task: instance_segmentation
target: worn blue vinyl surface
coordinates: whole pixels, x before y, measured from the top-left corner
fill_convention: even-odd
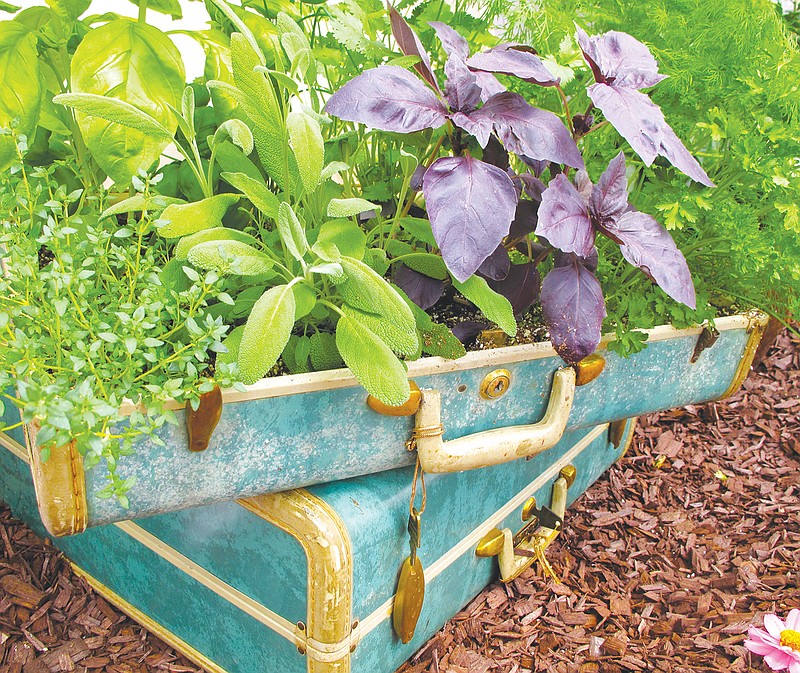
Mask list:
[[[144,546],[114,524],[55,541],[77,565],[230,673],[301,673],[307,665],[291,644]],[[224,503],[143,519],[137,525],[226,583],[292,622],[306,620],[307,571],[305,554],[297,541],[236,503]],[[363,621],[387,602],[395,592],[399,565],[408,553],[406,525],[413,470],[405,468],[308,489],[337,512],[349,533],[353,554],[353,618]],[[420,555],[427,569],[467,538],[515,496],[535,495],[540,504],[549,503],[555,473],[530,494],[527,489],[593,429],[569,432],[558,446],[532,459],[458,474],[429,476]],[[452,564],[428,582],[424,607],[414,640],[403,646],[393,633],[388,618],[364,636],[353,657],[354,673],[391,673],[496,575],[496,560],[476,557],[472,541]],[[10,503],[14,512],[42,533],[27,466],[9,452],[0,449],[0,499]],[[620,451],[608,443],[605,430],[570,462],[577,467],[577,479],[569,491],[570,503],[616,460]],[[501,524],[516,531],[522,524],[516,505]]]
[[[114,525],[92,528],[81,534],[57,539],[54,543],[80,568],[169,631],[230,673],[305,673],[306,659],[299,655],[295,646],[156,554]],[[229,584],[237,584],[245,593],[249,582],[255,596],[276,598],[270,603],[286,610],[285,616],[298,615],[305,620],[306,560],[296,541],[232,502],[199,508],[192,517],[179,519],[183,514],[161,515],[158,519],[173,518],[170,522],[151,521],[155,528],[159,522],[167,529],[181,529],[187,551],[205,549],[207,553],[197,553],[196,563],[216,569]],[[28,465],[0,447],[0,501],[10,505],[14,514],[25,521],[42,537],[48,536],[40,522]],[[222,539],[202,524],[204,518],[217,522],[227,521],[232,527]],[[261,523],[256,540],[247,540],[249,518]],[[230,578],[221,573],[231,566],[240,571]],[[287,591],[287,582],[298,582],[297,591]],[[256,553],[254,547],[260,540],[264,546]]]
[[[0,417],[0,427],[11,426],[17,425],[20,420],[20,415],[17,409],[10,402],[6,402],[4,406],[4,410]],[[5,434],[20,445],[25,446],[25,439],[24,432],[21,426],[6,431]]]
[[[115,499],[98,499],[92,495],[107,485],[100,469],[87,472],[88,507],[91,525],[346,478],[402,467],[413,460],[403,446],[412,429],[413,419],[380,416],[366,406],[364,389],[352,387],[226,404],[209,449],[202,453],[189,453],[181,411],[179,427],[169,426],[161,432],[167,448],[143,442],[136,445],[136,454],[119,462],[118,474],[122,477],[136,476],[137,481],[130,493],[130,510],[123,509]],[[698,337],[691,335],[651,343],[645,350],[626,360],[608,352],[606,370],[594,382],[577,390],[568,429],[572,430],[668,408],[715,399],[724,393],[733,379],[748,338],[745,328],[723,331],[715,345],[704,352],[696,364],[689,362]],[[421,387],[441,390],[445,440],[503,426],[534,423],[541,419],[548,400],[553,372],[563,364],[559,358],[553,357],[503,365],[513,373],[510,391],[493,402],[484,400],[478,394],[480,382],[493,366],[414,378]]]

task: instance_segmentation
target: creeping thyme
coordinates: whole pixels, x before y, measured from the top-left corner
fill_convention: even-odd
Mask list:
[[[234,384],[234,370],[229,364],[214,365],[214,353],[221,351],[227,327],[205,309],[209,301],[220,299],[222,280],[214,271],[167,278],[162,272],[169,250],[157,234],[154,219],[146,213],[100,219],[100,214],[114,196],[101,192],[94,194],[65,186],[71,167],[64,163],[36,169],[20,162],[0,178],[1,209],[0,244],[5,250],[5,273],[0,279],[0,388],[3,402],[20,408],[22,422],[38,424],[37,441],[45,460],[52,448],[74,441],[88,469],[103,463],[109,480],[100,496],[119,498],[124,505],[131,483],[116,474],[118,459],[135,451],[135,442],[145,435],[160,444],[155,432],[167,422],[176,423],[175,414],[164,405],[170,399],[197,404],[200,395],[218,385]],[[129,417],[120,417],[119,407],[127,399],[139,405]],[[134,181],[146,198],[152,186],[144,176]],[[26,148],[23,137],[19,141],[20,159]]]

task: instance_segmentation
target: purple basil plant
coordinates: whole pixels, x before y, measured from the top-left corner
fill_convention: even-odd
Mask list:
[[[628,203],[625,158],[620,151],[595,186],[590,182],[576,141],[591,129],[591,111],[574,119],[571,130],[553,113],[531,106],[521,95],[508,91],[495,75],[502,74],[547,87],[560,85],[530,47],[508,43],[471,56],[466,39],[444,23],[430,21],[447,55],[443,92],[432,70],[431,61],[417,35],[393,7],[389,7],[392,31],[403,54],[418,57],[415,74],[401,67],[383,65],[356,76],[331,97],[325,110],[337,117],[384,131],[410,133],[447,126],[454,156],[439,157],[425,170],[421,184],[432,233],[447,267],[456,282],[463,282],[477,272],[487,279],[492,287],[510,300],[517,316],[530,307],[538,295],[554,346],[565,361],[573,363],[592,353],[599,343],[605,308],[601,287],[594,274],[598,258],[595,241],[598,232],[616,242],[626,260],[643,271],[673,299],[695,308],[695,293],[687,263],[666,230],[650,216],[632,209]],[[579,29],[576,37],[597,82],[587,89],[590,99],[648,166],[660,155],[695,180],[710,187],[714,185],[668,125],[660,109],[640,90],[664,79],[647,47],[625,33],[613,32],[591,37]],[[511,265],[507,248],[523,244],[531,259],[525,264]],[[555,265],[541,284],[537,265],[552,251]],[[508,166],[508,153],[515,154],[531,171],[518,176]],[[464,135],[472,136],[483,151],[483,160],[471,156]],[[414,271],[413,281],[422,288],[427,306],[433,297]],[[549,167],[552,178],[547,187],[537,178]],[[533,245],[528,236],[533,232],[544,246]],[[575,168],[574,183],[568,176]]]

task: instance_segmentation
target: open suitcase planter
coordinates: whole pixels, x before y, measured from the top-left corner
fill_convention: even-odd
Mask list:
[[[45,464],[30,447],[33,432],[27,432],[33,472],[42,520],[53,535],[73,534],[90,526],[370,474],[414,464],[414,456],[406,447],[415,430],[415,417],[380,415],[366,404],[367,395],[347,369],[266,379],[242,392],[225,391],[221,419],[205,452],[189,452],[185,426],[167,426],[159,433],[167,448],[140,441],[135,454],[119,464],[120,477],[136,476],[136,483],[129,493],[131,509],[124,509],[115,499],[100,499],[95,494],[106,485],[99,470],[83,471],[80,456],[69,445],[53,451]],[[649,347],[626,360],[599,347],[606,366],[600,375],[585,386],[574,387],[574,378],[549,344],[524,345],[470,353],[457,361],[428,358],[409,363],[409,375],[423,391],[423,402],[416,416],[416,439],[423,468],[429,471],[457,471],[532,455],[553,445],[563,433],[665,409],[722,398],[736,390],[747,375],[767,317],[756,312],[718,319],[719,338],[703,351],[697,347],[702,328],[678,330],[663,325],[649,332]],[[486,431],[497,432],[461,440]]]
[[[624,421],[612,427],[606,424],[568,432],[553,449],[531,459],[461,473],[428,475],[420,557],[425,567],[426,595],[413,638],[405,645],[393,632],[391,615],[400,563],[408,554],[407,523],[413,468],[403,468],[329,484],[202,507],[94,528],[84,533],[55,540],[79,572],[108,599],[211,673],[391,673],[496,576],[500,565],[507,580],[536,561],[532,556],[505,552],[496,542],[511,538],[522,550],[547,546],[559,533],[530,518],[531,495],[570,521],[564,510],[625,452],[633,434],[634,421]],[[9,437],[0,451],[0,498],[42,535],[25,449]]]

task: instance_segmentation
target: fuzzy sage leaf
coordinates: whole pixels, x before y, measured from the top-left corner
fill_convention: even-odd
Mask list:
[[[245,384],[252,384],[264,377],[275,364],[288,341],[295,321],[295,300],[292,288],[288,285],[280,285],[267,290],[255,304],[247,320],[240,344],[237,360],[241,379]]]

